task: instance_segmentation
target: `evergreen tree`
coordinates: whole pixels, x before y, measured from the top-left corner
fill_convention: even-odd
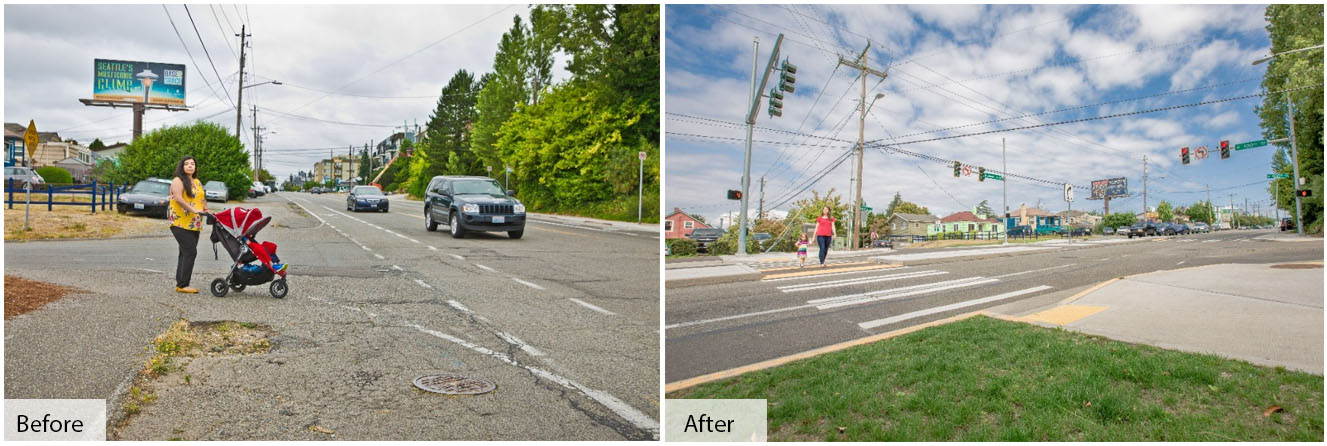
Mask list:
[[[476,117],[475,103],[477,94],[474,76],[466,70],[459,70],[451,79],[447,85],[443,88],[435,110],[430,118],[423,152],[427,161],[426,166],[422,171],[425,184],[428,178],[443,174],[469,174],[476,173],[477,161],[470,150],[470,131]],[[458,170],[444,172],[452,153],[457,153]]]

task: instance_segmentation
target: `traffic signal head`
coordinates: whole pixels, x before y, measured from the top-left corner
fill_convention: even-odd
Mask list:
[[[985,175],[985,171],[984,167],[979,167],[978,171],[979,175],[979,181],[984,181]]]
[[[1181,156],[1182,164],[1186,165],[1190,164],[1190,155],[1188,146],[1181,149]]]
[[[1309,189],[1303,189],[1301,190],[1296,190],[1296,195],[1300,197],[1311,197],[1311,190]]]
[[[771,117],[781,116],[783,104],[782,100],[784,96],[782,92],[776,88],[770,91],[769,106],[769,114]]]
[[[739,190],[727,190],[727,200],[742,200],[742,192]]]
[[[961,163],[958,161],[954,161],[953,164],[954,177],[959,177],[961,172]]]
[[[790,63],[785,59],[782,63],[780,75],[779,89],[790,93],[794,93],[795,89],[794,85],[796,81],[795,75],[797,70],[796,66]]]
[[[1230,156],[1230,149],[1228,140],[1224,140],[1220,142],[1220,151],[1222,159],[1228,159]]]

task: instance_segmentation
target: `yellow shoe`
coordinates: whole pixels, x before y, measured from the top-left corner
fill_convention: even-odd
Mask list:
[[[194,294],[198,293],[198,290],[194,288],[190,287],[176,287],[175,290],[176,292]]]

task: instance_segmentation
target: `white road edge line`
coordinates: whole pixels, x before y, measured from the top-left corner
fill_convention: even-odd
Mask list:
[[[374,255],[377,259],[382,260],[383,260],[386,258],[381,255],[376,253]]]
[[[597,312],[602,313],[606,315],[614,315],[617,314],[599,307],[594,305],[575,298],[567,298],[570,300],[578,304]]]
[[[448,254],[451,256],[457,259],[458,260],[464,260],[466,259],[462,256],[455,254]]]
[[[513,277],[512,280],[527,286],[540,290],[545,290],[545,288],[541,286],[521,279]]]
[[[475,266],[479,268],[489,272],[495,273],[498,272],[494,269],[484,265],[480,264],[475,264]]]
[[[426,283],[421,279],[414,279],[415,282],[421,286],[427,289],[432,289],[434,288],[430,285]]]
[[[435,247],[430,245],[428,246],[427,247],[432,251],[437,251],[439,250]]]
[[[1177,265],[1181,265],[1185,263],[1187,260],[1185,261],[1181,261],[1177,263]]]
[[[517,346],[522,350],[533,356],[545,356],[545,354],[537,349],[527,344],[523,341],[513,335],[500,331],[495,332],[495,334],[504,340],[504,341]]]
[[[1043,285],[1035,287],[1001,294],[994,296],[932,308],[881,319],[859,323],[859,327],[863,329],[868,329],[926,316],[958,309],[1006,299],[1026,294],[1038,292],[1053,288],[1050,286]]]

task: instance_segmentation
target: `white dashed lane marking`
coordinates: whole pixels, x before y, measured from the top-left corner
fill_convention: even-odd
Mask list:
[[[495,273],[498,272],[494,269],[490,267],[480,264],[475,264],[475,266],[479,268],[489,272]]]
[[[517,278],[513,277],[512,280],[535,289],[541,290],[545,290],[545,288],[539,285]]]
[[[615,315],[615,313],[594,305],[575,298],[568,298],[569,300],[592,310],[607,315]]]

